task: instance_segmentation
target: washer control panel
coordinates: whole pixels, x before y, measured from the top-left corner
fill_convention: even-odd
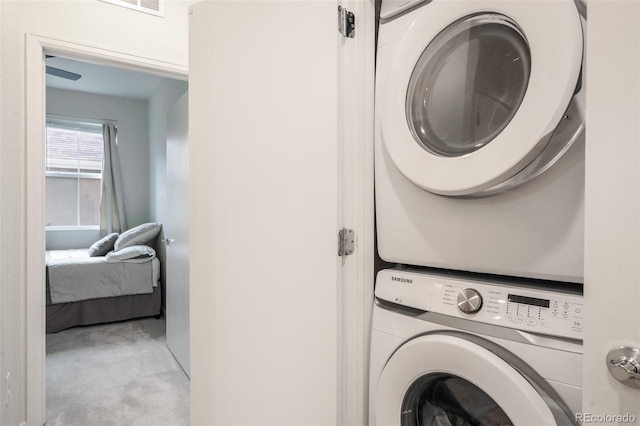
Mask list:
[[[379,271],[376,286],[376,297],[395,303],[423,310],[494,325],[538,333],[577,339],[582,339],[583,313],[583,299],[581,295],[570,293],[536,288],[529,286],[494,283],[488,280],[457,278],[445,275],[389,270]]]

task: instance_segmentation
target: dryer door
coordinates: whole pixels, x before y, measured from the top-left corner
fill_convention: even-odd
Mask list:
[[[385,366],[379,381],[375,405],[376,424],[408,426],[429,425],[553,425],[575,425],[569,411],[556,393],[546,382],[515,356],[502,357],[495,354],[505,350],[490,342],[470,334],[452,332],[448,333],[424,335],[408,342],[395,352]]]
[[[527,2],[436,0],[398,19],[413,19],[404,35],[397,41],[389,72],[379,89],[380,126],[384,145],[396,165],[405,176],[423,189],[443,195],[469,195],[497,186],[520,172],[545,149],[573,99],[580,78],[583,55],[583,36],[580,15],[572,0],[545,2]],[[573,117],[572,129],[582,132],[583,117]],[[572,133],[566,143],[576,139]]]

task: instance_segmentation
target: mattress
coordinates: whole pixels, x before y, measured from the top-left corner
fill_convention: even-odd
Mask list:
[[[71,302],[93,299],[138,294],[152,293],[158,282],[160,274],[160,268],[158,259],[153,257],[143,262],[107,262],[105,257],[89,257],[87,249],[75,249],[71,250],[57,250],[47,251],[46,258],[49,293],[52,304]]]

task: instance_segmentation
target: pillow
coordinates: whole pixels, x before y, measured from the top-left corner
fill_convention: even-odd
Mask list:
[[[112,263],[121,262],[142,263],[150,260],[156,256],[156,253],[154,249],[148,246],[142,245],[133,245],[135,246],[130,246],[117,251],[112,251],[105,256],[106,262]]]
[[[109,252],[113,250],[115,243],[119,235],[118,233],[112,233],[95,242],[90,248],[88,252],[90,257],[105,256]]]
[[[161,225],[157,223],[146,223],[128,230],[120,235],[115,242],[113,250],[118,251],[126,247],[137,245],[143,245],[148,243],[154,239],[157,236],[161,229]]]

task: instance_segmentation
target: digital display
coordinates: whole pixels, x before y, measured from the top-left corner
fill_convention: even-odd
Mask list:
[[[511,302],[529,305],[547,308],[549,308],[550,304],[550,300],[522,296],[516,295],[508,294],[508,301]]]

